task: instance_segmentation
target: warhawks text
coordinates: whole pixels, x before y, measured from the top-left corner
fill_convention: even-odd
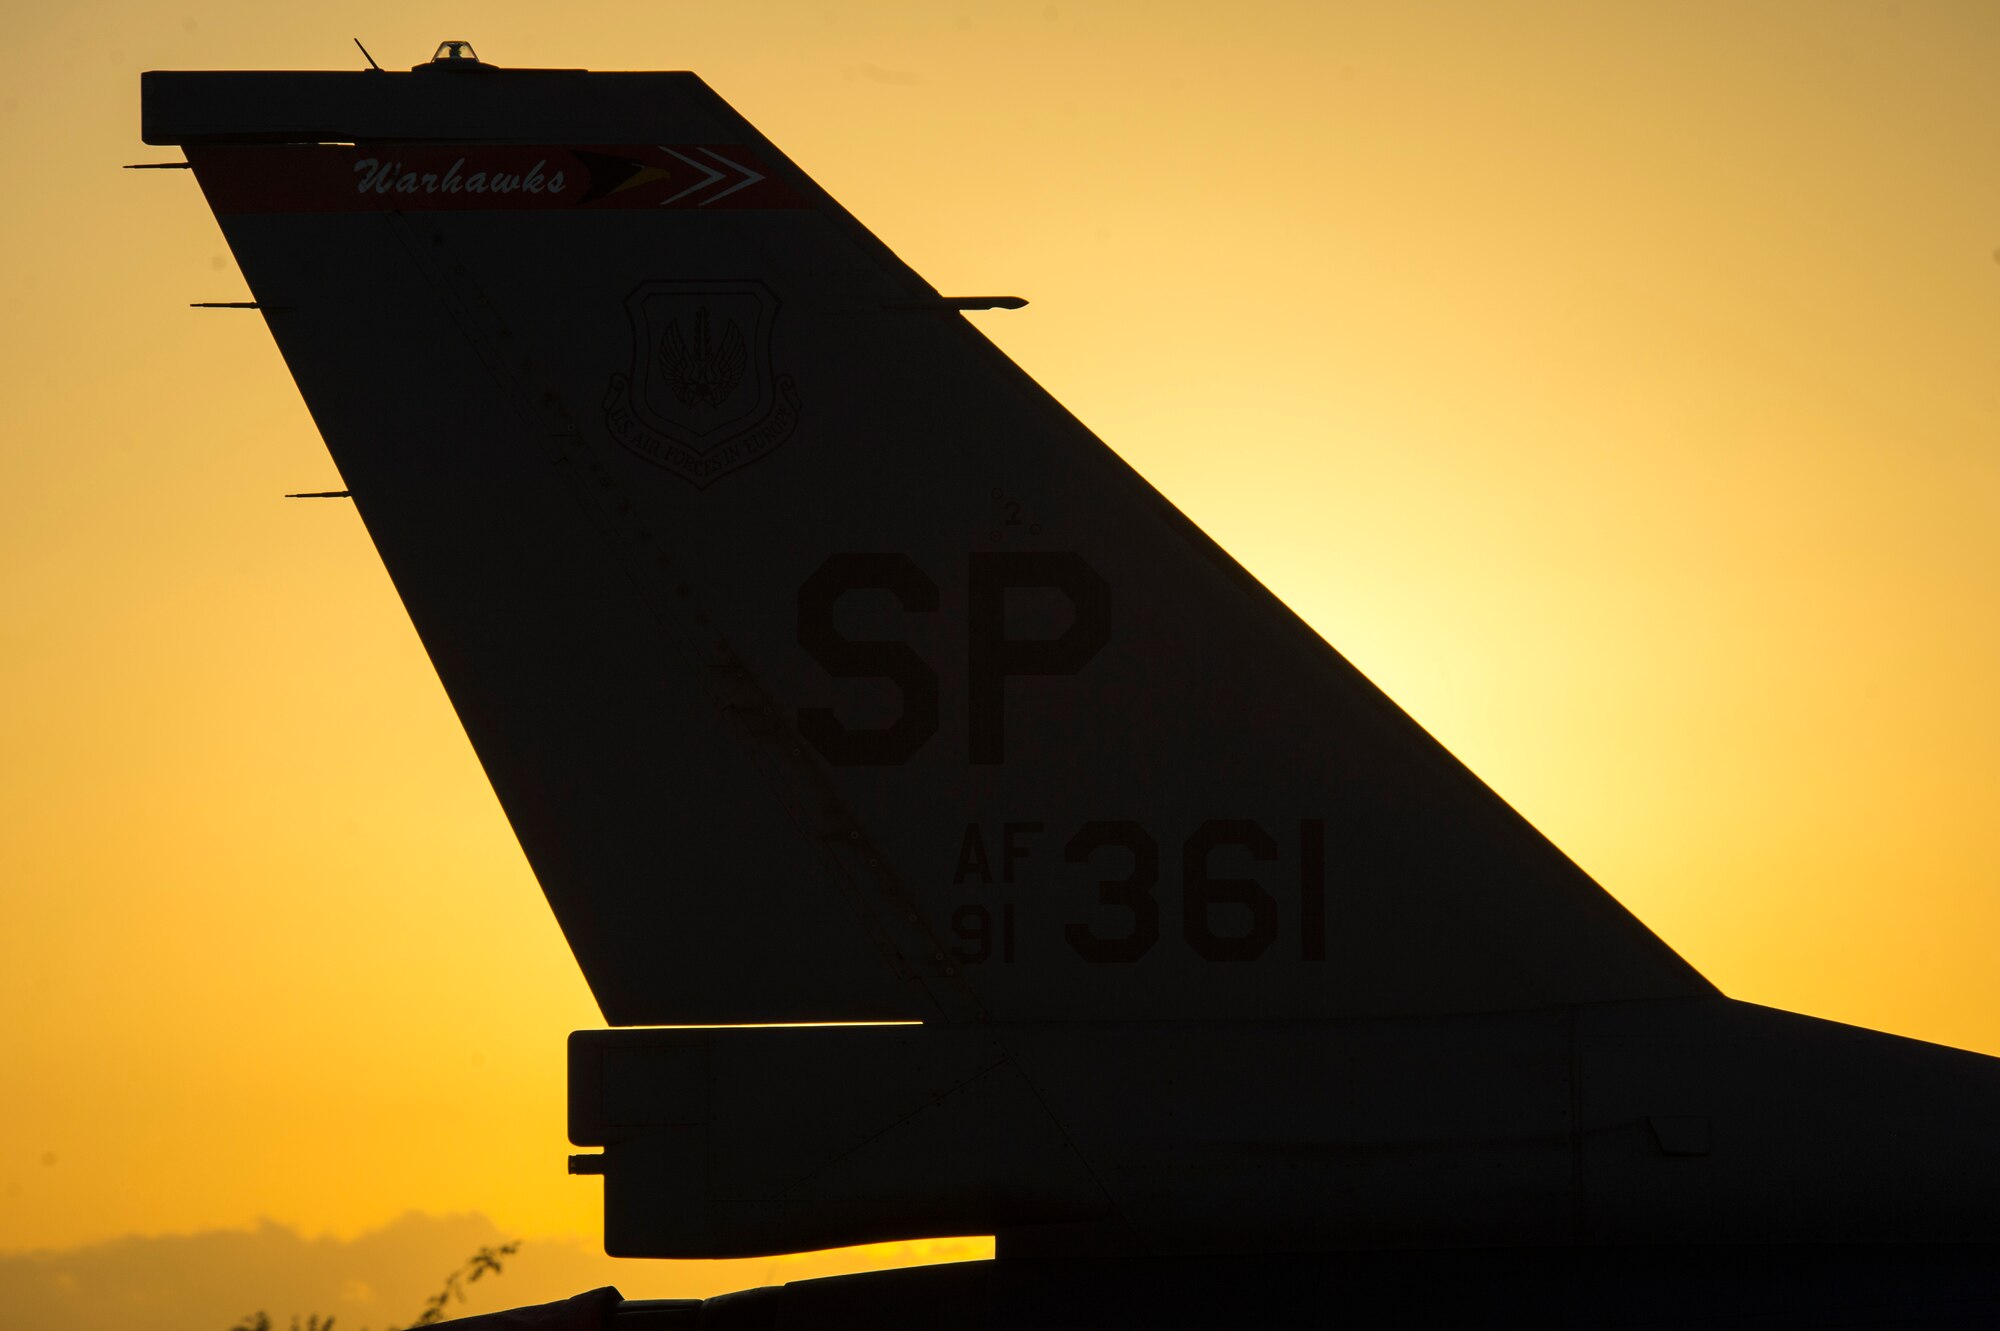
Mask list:
[[[479,170],[464,174],[465,159],[461,156],[443,173],[406,171],[402,163],[369,157],[355,161],[353,169],[357,177],[357,193],[448,194],[561,194],[567,181],[562,170],[545,174],[546,159],[538,160],[526,173]]]

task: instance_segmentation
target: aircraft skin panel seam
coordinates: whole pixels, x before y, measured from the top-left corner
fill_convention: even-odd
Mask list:
[[[1055,1112],[1041,1088],[1006,1041],[1003,1030],[996,1030],[993,1036],[995,1043],[1007,1053],[1008,1060],[1015,1068],[1023,1084],[1060,1135],[1073,1156],[1083,1168],[1092,1185],[1104,1199],[1111,1212],[1121,1224],[1129,1227],[1131,1222],[1116,1190],[1107,1186],[1099,1163],[1080,1147],[1063,1117]]]
[[[990,1061],[938,1091],[929,1102],[898,1116],[840,1150],[817,1161],[805,1172],[774,1193],[774,1201],[795,1195],[828,1172],[865,1151],[872,1145],[895,1132],[904,1125],[928,1113],[935,1112],[944,1102],[997,1071],[1012,1066],[1012,1060],[1004,1055]]]
[[[1581,1014],[1579,1005],[1566,1005],[1563,1015],[1564,1067],[1566,1082],[1566,1105],[1569,1123],[1570,1215],[1572,1233],[1576,1241],[1583,1242],[1589,1232],[1587,1201],[1587,1162],[1584,1123],[1586,1072],[1583,1063],[1583,1043],[1580,1032]]]

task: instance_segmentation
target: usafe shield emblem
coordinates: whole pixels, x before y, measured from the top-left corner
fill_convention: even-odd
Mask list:
[[[776,375],[771,362],[771,331],[781,303],[760,280],[733,281],[650,281],[636,288],[625,301],[632,332],[631,370],[611,376],[604,402],[606,425],[625,448],[701,487],[772,452],[790,436],[798,419],[799,399],[792,375]]]

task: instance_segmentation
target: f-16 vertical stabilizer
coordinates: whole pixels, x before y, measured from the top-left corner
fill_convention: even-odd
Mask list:
[[[1020,303],[938,293],[692,74],[501,70],[462,58],[407,73],[155,73],[144,76],[146,138],[185,152],[610,1024],[916,1022],[829,1030],[603,1030],[572,1039],[572,1135],[606,1179],[608,1245],[631,1254],[719,1256],[948,1233],[998,1232],[1003,1258],[1620,1245],[1991,1241],[2000,1083],[1993,1060],[1727,1002],[989,343],[958,311]]]

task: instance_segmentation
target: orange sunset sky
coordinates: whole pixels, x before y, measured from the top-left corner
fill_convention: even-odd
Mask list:
[[[988,334],[1654,930],[1733,997],[2000,1054],[2000,621],[2000,8],[1986,3],[1034,3],[359,4],[322,8],[194,1],[33,6],[0,26],[4,393],[0,425],[0,1253],[276,1222],[348,1238],[408,1212],[480,1212],[507,1234],[598,1241],[599,1183],[565,1176],[563,1037],[601,1020],[353,509],[279,498],[340,483],[258,315],[186,308],[248,295],[191,177],[116,168],[179,155],[138,142],[141,69],[357,67],[356,34],[391,68],[462,36],[496,64],[695,70],[941,290],[1029,296],[1028,310],[975,316]]]

